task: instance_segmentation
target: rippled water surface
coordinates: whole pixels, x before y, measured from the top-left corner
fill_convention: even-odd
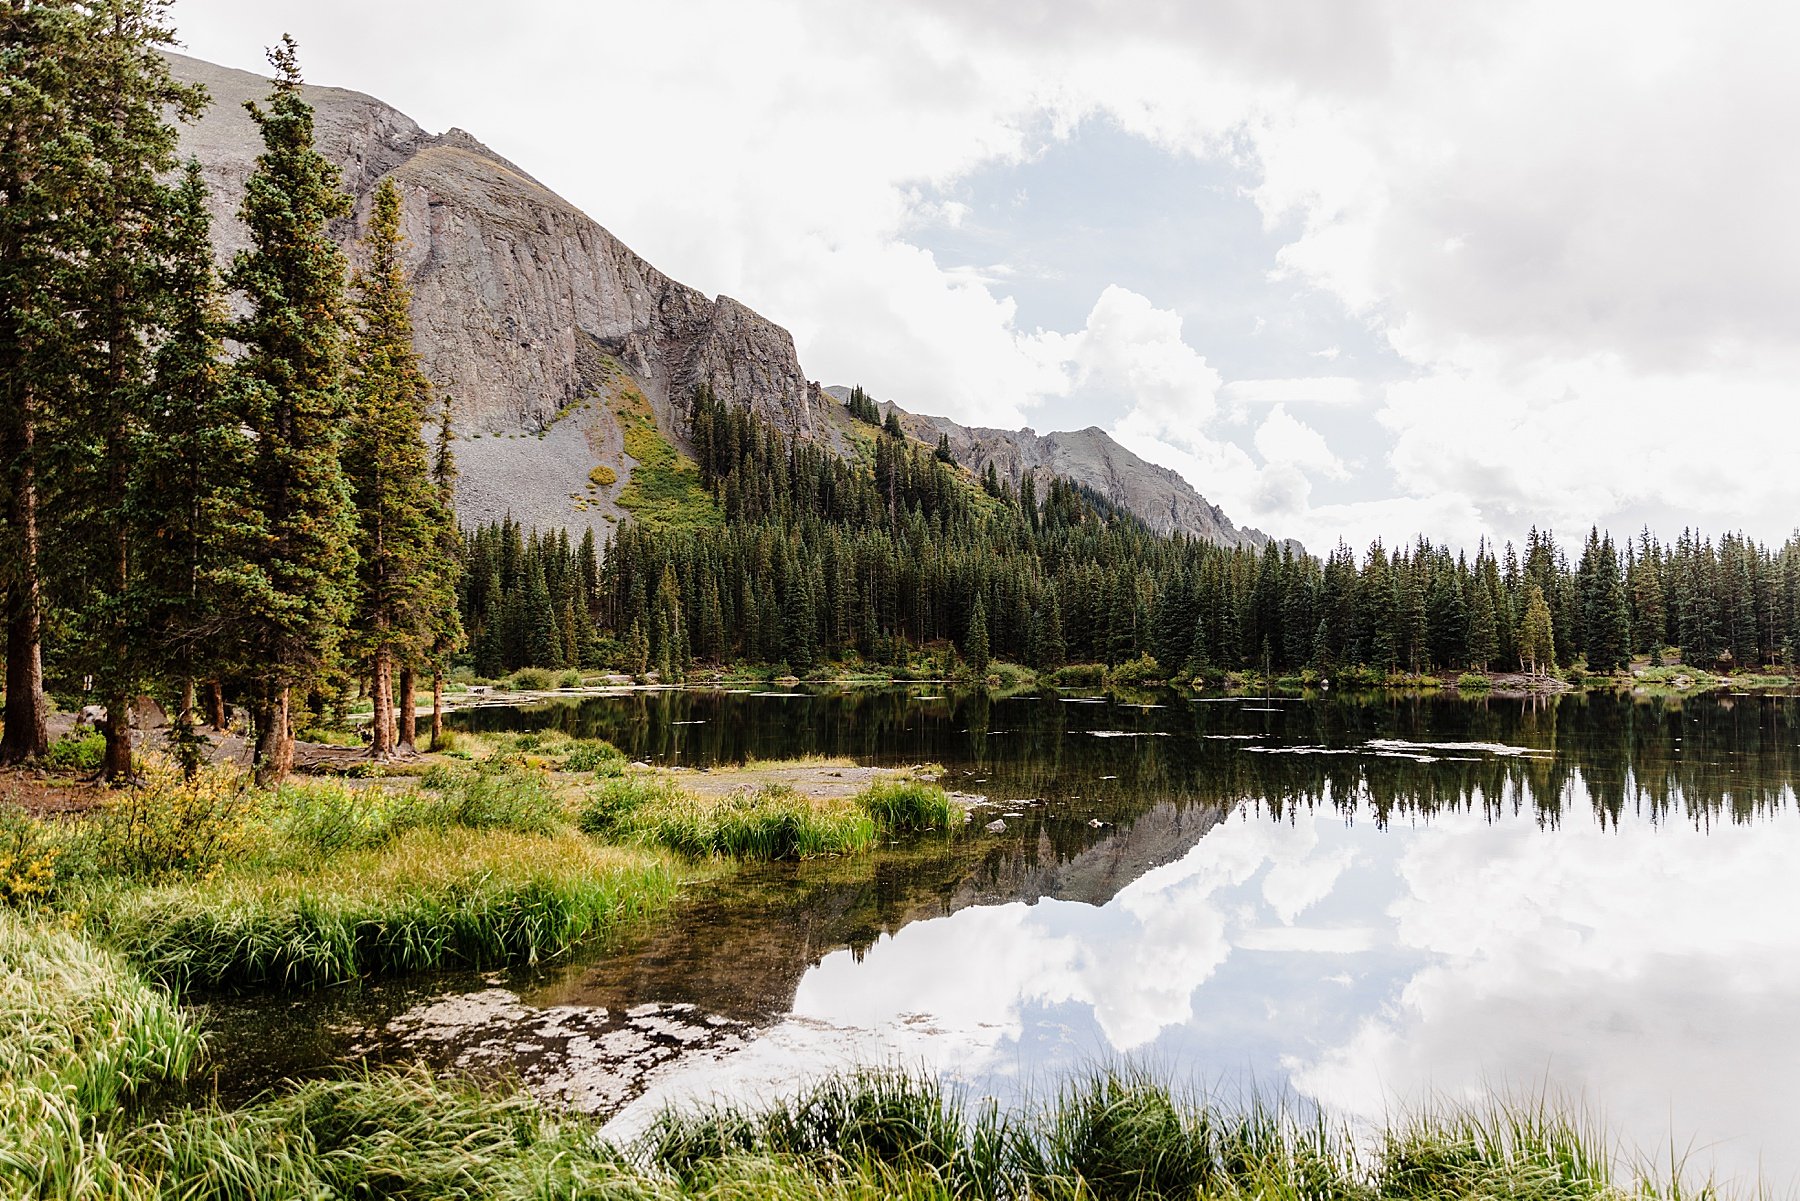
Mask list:
[[[224,1087],[238,1092],[348,1059],[412,1060],[523,1079],[540,1093],[634,1126],[666,1101],[709,1095],[756,1096],[842,1063],[906,1063],[1003,1097],[1042,1093],[1094,1063],[1131,1059],[1229,1098],[1251,1089],[1371,1119],[1421,1102],[1554,1094],[1598,1114],[1624,1137],[1667,1160],[1672,1135],[1694,1162],[1784,1185],[1800,1179],[1800,833],[1792,786],[1800,759],[1800,701],[1788,697],[1328,698],[1263,700],[1160,694],[1136,703],[1064,694],[995,699],[912,690],[851,693],[675,691],[466,712],[457,720],[481,730],[553,727],[613,741],[634,758],[687,767],[815,753],[879,764],[941,762],[953,789],[987,798],[966,831],[891,845],[872,858],[751,868],[694,892],[673,918],[540,972],[422,978],[324,994],[272,1011],[268,1001],[214,1004]]]

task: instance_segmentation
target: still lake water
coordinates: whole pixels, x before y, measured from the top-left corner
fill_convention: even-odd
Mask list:
[[[1788,1189],[1800,1176],[1800,697],[1715,695],[1678,701],[1607,694],[1480,700],[1408,694],[1274,700],[1159,694],[1142,704],[1064,694],[997,699],[916,689],[866,692],[669,691],[458,713],[456,723],[479,730],[559,729],[612,741],[633,758],[686,767],[803,754],[846,755],[870,764],[943,763],[950,789],[986,798],[966,831],[887,846],[872,858],[758,866],[696,889],[671,919],[539,971],[435,976],[327,992],[271,1014],[266,1001],[214,1004],[222,1087],[241,1091],[352,1059],[406,1060],[520,1079],[541,1094],[636,1127],[671,1100],[763,1096],[843,1064],[904,1064],[1010,1101],[1047,1091],[1095,1064],[1132,1061],[1229,1101],[1252,1091],[1359,1120],[1435,1101],[1552,1097],[1597,1115],[1622,1138],[1667,1162],[1671,1144],[1695,1166]]]

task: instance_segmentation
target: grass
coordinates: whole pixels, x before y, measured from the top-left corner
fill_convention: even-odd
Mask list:
[[[577,821],[586,832],[627,844],[660,847],[694,857],[781,860],[864,853],[873,848],[880,835],[961,827],[964,811],[940,787],[910,779],[878,780],[850,798],[814,798],[778,782],[738,790],[722,797],[699,797],[684,791],[672,778],[638,775],[609,780],[590,792]]]
[[[703,486],[698,466],[675,447],[657,426],[649,402],[636,386],[625,381],[620,387],[612,408],[623,435],[625,451],[636,463],[616,502],[647,527],[674,530],[717,527],[723,519],[717,504]]]
[[[661,847],[698,858],[795,859],[866,852],[876,842],[877,824],[866,809],[849,800],[824,801],[807,798],[788,786],[770,785],[717,798],[695,797],[669,781],[640,776],[608,781],[593,791],[578,820],[584,830],[632,845]]]
[[[203,1046],[197,1023],[166,994],[144,983],[121,959],[64,929],[0,909],[0,1194],[10,1197],[81,1198],[117,1195],[123,1174],[106,1153],[102,1120],[127,1097],[151,1086],[183,1080],[196,1064]]]
[[[892,832],[911,832],[953,828],[963,824],[964,809],[950,798],[942,787],[915,780],[876,780],[856,796],[855,800],[871,815],[882,830]]]
[[[344,982],[371,975],[463,966],[537,962],[564,953],[578,941],[665,906],[677,892],[682,875],[673,862],[651,851],[596,846],[572,832],[552,836],[460,828],[409,830],[377,848],[345,851],[321,864],[269,870],[243,870],[206,878],[98,894],[91,921],[101,934],[148,974],[172,986],[305,988]]]

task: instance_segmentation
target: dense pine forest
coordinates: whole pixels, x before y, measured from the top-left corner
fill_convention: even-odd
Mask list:
[[[677,674],[697,664],[758,663],[804,672],[851,659],[874,665],[898,663],[917,648],[948,647],[977,672],[998,658],[1043,670],[1077,662],[1117,666],[1147,657],[1145,674],[1181,680],[1223,671],[1404,673],[1623,668],[1637,655],[1660,659],[1679,647],[1685,662],[1711,668],[1791,663],[1800,640],[1800,540],[1773,550],[1737,534],[1711,540],[1687,531],[1671,545],[1644,533],[1622,543],[1593,529],[1574,563],[1552,535],[1533,531],[1524,547],[1480,548],[1472,559],[1422,539],[1391,551],[1378,542],[1359,557],[1342,544],[1322,560],[1290,545],[1235,549],[1149,531],[1141,521],[1061,479],[1026,476],[1017,489],[988,471],[981,481],[879,419],[859,388],[848,406],[873,426],[866,456],[851,460],[785,437],[750,413],[702,393],[693,403],[688,434],[719,519],[710,528],[673,530],[626,524],[602,559],[592,542],[522,530],[511,521],[465,531],[462,612],[476,672],[492,676],[520,667],[603,666]]]

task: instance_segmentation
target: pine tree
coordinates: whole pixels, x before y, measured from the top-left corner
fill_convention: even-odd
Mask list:
[[[1477,572],[1471,581],[1470,589],[1468,653],[1468,660],[1472,669],[1484,673],[1500,653],[1499,624],[1493,594],[1481,573],[1479,562]]]
[[[977,599],[969,621],[964,647],[964,658],[978,675],[985,676],[990,660],[989,637],[984,605]]]
[[[280,780],[292,767],[293,740],[289,716],[290,690],[321,677],[343,634],[354,570],[354,516],[338,453],[348,402],[345,383],[349,323],[344,257],[329,237],[329,223],[350,213],[350,200],[339,187],[339,173],[313,146],[313,112],[304,99],[294,41],[287,36],[269,54],[277,76],[266,107],[246,104],[265,142],[240,210],[252,244],[235,258],[227,281],[244,295],[249,311],[234,332],[245,350],[236,367],[245,402],[244,422],[256,438],[252,489],[267,526],[253,563],[262,585],[245,619],[247,661],[243,670],[253,684],[257,777],[264,783]]]
[[[46,752],[48,707],[44,691],[42,646],[45,600],[41,555],[40,500],[43,450],[39,443],[48,404],[70,388],[78,366],[77,333],[70,315],[75,287],[72,265],[80,256],[78,216],[88,173],[68,168],[85,160],[87,131],[80,116],[81,71],[92,31],[87,11],[71,0],[0,5],[0,474],[5,516],[0,522],[0,588],[4,602],[6,682],[0,765],[13,765]]]
[[[458,472],[454,455],[453,404],[447,393],[441,400],[433,465],[435,548],[432,560],[432,597],[426,602],[431,619],[432,716],[430,750],[438,750],[443,737],[443,683],[452,657],[468,640],[458,600],[465,577],[462,541],[455,519],[454,500]]]
[[[391,178],[377,186],[364,244],[367,264],[354,278],[359,325],[350,378],[351,408],[342,459],[356,509],[357,575],[351,629],[362,667],[375,680],[374,712],[387,715],[396,707],[387,686],[394,668],[401,669],[401,743],[410,749],[413,706],[410,687],[416,662],[431,650],[436,614],[445,603],[439,491],[431,480],[421,428],[427,416],[430,390],[414,348],[410,292],[401,263],[400,194]],[[370,753],[377,760],[392,756],[385,720],[374,722]]]
[[[140,455],[154,410],[152,338],[162,316],[167,280],[164,232],[174,215],[175,195],[164,179],[174,170],[177,135],[164,114],[196,115],[205,93],[175,81],[159,48],[174,41],[157,0],[107,0],[86,7],[90,29],[75,74],[71,115],[84,126],[87,155],[60,168],[81,178],[81,194],[72,223],[76,254],[71,263],[70,311],[80,358],[76,377],[49,408],[45,424],[57,497],[48,529],[56,596],[67,617],[61,649],[63,671],[91,679],[107,713],[102,776],[117,779],[131,774],[131,700],[149,684],[154,663],[136,626],[144,598],[138,572],[146,532],[133,507]]]
[[[1535,581],[1527,587],[1525,612],[1522,619],[1518,641],[1522,665],[1532,676],[1541,675],[1555,663],[1556,649],[1552,615],[1542,589]]]
[[[139,454],[131,504],[148,535],[139,566],[140,627],[158,676],[174,683],[181,698],[173,717],[176,744],[190,769],[197,768],[195,693],[200,680],[218,680],[240,659],[235,642],[246,603],[242,592],[246,559],[264,527],[247,491],[254,448],[245,434],[224,357],[223,337],[228,321],[212,256],[206,186],[198,161],[187,162],[166,231],[168,283],[162,320],[166,336],[156,352],[152,410]]]

